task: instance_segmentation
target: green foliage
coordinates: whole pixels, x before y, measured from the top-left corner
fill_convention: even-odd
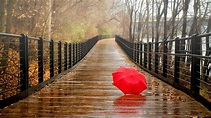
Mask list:
[[[84,39],[88,39],[96,35],[98,35],[97,30],[94,25],[93,26],[91,22],[85,21],[83,23],[83,21],[75,23],[70,23],[69,21],[65,21],[67,22],[64,22],[60,28],[60,34],[56,35],[58,36],[53,38],[58,39],[60,38],[58,37],[63,37],[61,38],[66,40],[64,41],[71,42],[80,42],[84,40]]]
[[[104,27],[103,30],[102,35],[111,35],[112,33],[111,29],[108,27]]]

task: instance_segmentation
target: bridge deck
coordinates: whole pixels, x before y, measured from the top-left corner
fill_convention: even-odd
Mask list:
[[[91,117],[127,117],[131,116],[136,117],[194,117],[198,116],[203,117],[211,117],[211,113],[207,109],[190,97],[185,94],[162,82],[151,75],[145,72],[133,64],[124,54],[113,39],[106,39],[98,42],[88,54],[73,70],[37,92],[31,95],[27,98],[5,108],[0,111],[0,117],[39,117],[84,117],[88,116]],[[133,67],[146,75],[148,88],[140,95],[123,95],[116,87],[112,85],[112,77],[111,73],[116,70],[120,66]]]

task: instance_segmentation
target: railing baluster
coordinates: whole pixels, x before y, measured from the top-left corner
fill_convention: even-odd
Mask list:
[[[73,66],[75,65],[75,43],[73,43],[72,46],[73,53],[72,54],[73,58],[72,62],[73,61],[72,67]]]
[[[130,59],[133,59],[133,52],[134,54],[133,49],[133,43],[130,42]]]
[[[139,64],[142,65],[144,64],[142,64],[142,60],[143,48],[143,43],[141,43],[140,46],[140,57]]]
[[[40,37],[38,41],[38,79],[39,77],[38,82],[41,83],[43,82],[43,76],[44,72],[43,67],[43,39]]]
[[[165,40],[163,43],[163,76],[166,77],[167,77],[167,43]]]
[[[79,60],[83,59],[82,58],[82,43],[79,43]]]
[[[178,54],[179,54],[180,46],[180,42],[178,36],[175,40],[175,56],[174,71],[174,84],[178,84],[179,82],[179,78],[180,68],[179,70],[180,66],[180,58]]]
[[[144,43],[144,67],[147,68],[147,45],[148,44]]]
[[[62,51],[61,41],[59,41],[58,44],[58,73],[61,73],[62,71],[62,53],[61,55]]]
[[[148,66],[149,70],[151,70],[151,61],[152,57],[151,59],[152,55],[151,57],[152,53],[151,55],[152,51],[151,49],[152,47],[152,43],[150,42],[148,43],[149,47],[149,51],[148,55],[149,53]]]
[[[24,91],[28,89],[29,87],[29,78],[28,71],[29,67],[28,60],[28,36],[24,34],[21,34],[20,43],[20,76],[21,80],[20,81],[21,87],[21,91]]]
[[[79,52],[78,43],[76,43],[76,64],[79,60]]]
[[[72,44],[70,42],[69,47],[69,59],[68,57],[69,61],[68,68],[71,68],[72,66]]]
[[[137,43],[137,62],[139,65],[140,57],[140,43]]]
[[[64,47],[64,70],[67,70],[68,66],[67,65],[67,42],[65,42]]]
[[[191,63],[191,90],[192,94],[199,94],[199,89],[200,83],[199,78],[200,80],[200,66],[199,68],[200,63],[200,59],[198,57],[194,56],[192,56]],[[201,45],[200,41],[201,41],[197,35],[198,34],[196,34],[192,36],[191,41],[191,53],[196,55],[200,55],[199,51],[201,46],[200,43]]]
[[[50,42],[50,77],[53,77],[54,75],[54,42],[52,39]]]
[[[136,47],[136,43],[133,43],[133,61],[136,62],[136,54],[137,48]]]
[[[158,59],[159,61],[158,56],[158,42],[155,42],[155,63],[154,61],[155,65],[154,68],[155,66],[155,73],[158,73]]]

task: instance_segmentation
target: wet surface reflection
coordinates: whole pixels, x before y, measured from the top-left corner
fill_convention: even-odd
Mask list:
[[[142,111],[143,113],[144,106],[146,99],[146,97],[141,95],[124,95],[120,97],[115,100],[113,104],[114,104],[114,112],[117,113],[130,115],[128,114],[141,114]]]
[[[108,39],[106,40],[102,40],[98,42],[87,56],[73,70],[42,89],[31,95],[27,98],[5,108],[0,110],[0,118],[21,117],[121,117],[149,117],[154,118],[165,117],[210,117],[211,113],[200,104],[190,97],[180,91],[177,90],[142,70],[130,61],[118,46],[113,39]],[[125,95],[113,85],[111,73],[121,66],[133,67],[146,76],[148,88],[139,95]]]

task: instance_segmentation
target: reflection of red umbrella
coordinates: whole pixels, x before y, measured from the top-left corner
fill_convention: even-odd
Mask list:
[[[116,99],[113,104],[114,104],[114,108],[116,113],[127,114],[134,114],[140,112],[142,112],[142,109],[145,109],[141,107],[143,107],[144,103],[145,105],[145,100],[146,100],[145,96],[139,95],[125,95],[123,96],[122,96]]]
[[[124,67],[121,66],[121,67],[116,70],[116,71],[112,73],[113,79],[113,84],[118,88],[125,94],[139,94],[144,90],[147,88],[146,83],[146,79],[144,75],[140,73],[136,70],[132,68],[128,68]]]

